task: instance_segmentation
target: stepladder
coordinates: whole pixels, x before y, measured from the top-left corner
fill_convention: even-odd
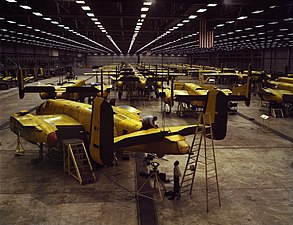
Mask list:
[[[221,206],[219,186],[217,171],[216,162],[216,155],[215,155],[213,138],[212,125],[211,117],[209,113],[200,114],[197,121],[197,125],[195,131],[190,148],[190,150],[185,167],[181,182],[180,195],[184,195],[188,193],[191,197],[195,181],[195,175],[203,172],[205,180],[205,190],[206,208],[209,212],[209,205],[215,205],[215,200],[217,200],[219,206]]]
[[[66,172],[70,175],[74,177],[80,184],[81,185],[89,183],[92,183],[96,181],[96,177],[88,155],[84,144],[82,140],[74,138],[75,139],[63,139],[62,143],[63,149],[63,154],[64,172]]]

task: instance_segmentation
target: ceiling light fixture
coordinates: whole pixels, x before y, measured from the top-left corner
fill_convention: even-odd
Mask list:
[[[292,21],[293,19],[293,18],[288,18],[284,19],[284,21]]]
[[[254,14],[258,14],[264,12],[264,10],[257,10],[250,13]]]
[[[203,9],[205,8],[202,9],[198,9],[197,11],[198,13],[202,13],[206,11],[208,9]]]
[[[271,25],[277,24],[280,23],[276,21],[272,22],[267,23]]]
[[[196,15],[191,15],[187,18],[190,19],[194,19],[198,16]]]
[[[146,12],[150,9],[147,7],[142,7],[141,10],[142,12]]]
[[[31,9],[32,8],[26,5],[19,5],[20,7],[27,10]]]
[[[34,15],[38,16],[42,16],[44,15],[38,12],[33,12]]]
[[[81,6],[81,8],[85,11],[90,11],[91,10],[89,6]]]
[[[238,20],[243,20],[247,18],[249,16],[241,16],[236,19]]]
[[[151,1],[146,1],[148,2],[144,2],[143,5],[149,6],[153,4],[152,3]]]

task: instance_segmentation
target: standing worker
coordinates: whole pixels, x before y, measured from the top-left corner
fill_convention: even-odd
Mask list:
[[[152,116],[151,115],[144,117],[142,120],[142,126],[141,130],[146,130],[152,128],[158,128],[158,127],[155,122],[156,120],[157,122],[157,116]]]
[[[177,159],[174,163],[173,177],[174,181],[173,193],[171,197],[167,199],[172,200],[173,200],[178,196],[180,189],[180,178],[182,174],[181,173],[179,166],[179,162]]]

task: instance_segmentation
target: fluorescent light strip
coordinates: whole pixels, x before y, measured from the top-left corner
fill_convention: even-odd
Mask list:
[[[106,47],[95,41],[94,41],[83,35],[81,35],[77,32],[72,32],[75,34],[81,37],[82,37],[87,40],[101,47],[106,49],[111,52],[113,52],[112,50]],[[51,20],[51,18],[47,17],[43,17],[44,20],[51,21],[51,22],[51,23],[56,25],[58,24],[60,24],[56,21],[52,21]],[[20,7],[23,7],[21,8],[25,7],[27,9],[31,9],[31,7],[27,6],[20,5]],[[60,26],[58,25],[60,27],[62,25],[63,28],[67,27],[66,28],[65,30],[68,30],[68,27],[63,25],[61,23]],[[34,15],[38,16],[35,14],[34,14]],[[82,4],[84,3],[79,3]],[[15,21],[10,21],[13,22]],[[77,43],[79,43],[78,41]]]
[[[79,45],[82,45],[89,48],[93,48],[98,51],[102,52],[106,52],[107,51],[97,48],[96,48],[92,46],[87,45],[83,43],[72,40],[58,35],[53,34],[43,31],[39,29],[34,29],[35,30],[33,31],[39,32],[55,37],[68,41],[72,42]],[[28,29],[32,29],[34,28],[27,26]],[[23,33],[22,33],[18,33],[16,34],[23,35]],[[2,29],[3,32],[6,29]],[[21,24],[19,25],[23,26],[23,24]],[[7,22],[9,22],[8,20]]]
[[[175,26],[172,28],[171,28],[167,31],[153,40],[136,51],[135,53],[137,53],[144,49],[155,42],[159,40],[165,36],[169,34],[173,31],[180,28],[178,27],[181,26],[182,26],[187,23],[185,22],[183,22],[184,20],[188,20],[186,19],[181,20],[183,21],[177,24],[177,26]],[[195,15],[191,15],[187,18],[190,19],[194,19],[198,16]],[[197,12],[204,12],[208,10],[206,9],[201,9],[197,10]],[[212,6],[211,6],[209,7],[214,7]]]
[[[70,48],[64,48],[64,45],[68,45],[73,48],[70,49],[72,50],[80,50],[84,52],[88,52],[89,51],[93,52],[93,50],[88,50],[90,49],[80,47],[76,47],[76,45],[70,45],[70,44],[57,41],[49,39],[46,39],[41,37],[37,37],[33,35],[25,34],[24,35],[24,36],[28,36],[47,41],[50,41],[58,44],[52,44],[40,41],[35,40],[33,39],[29,39],[23,38],[22,40],[29,42],[38,43],[40,43],[47,47],[57,47],[63,49],[68,49]],[[12,36],[10,38],[21,40],[21,38]],[[4,35],[5,37],[9,37],[9,35]]]
[[[174,41],[169,42],[164,44],[151,49],[152,50],[156,50],[167,45],[174,44],[175,43],[183,40],[189,38],[196,36],[198,33],[197,31],[197,33],[185,36],[186,37],[182,37]]]
[[[250,13],[254,14],[258,14],[264,12],[264,10],[257,10]]]
[[[127,53],[129,54],[135,41],[140,29],[143,24],[143,21],[145,20],[138,19],[138,21],[135,28],[134,33],[131,40]],[[149,8],[152,4],[153,3],[149,1],[145,1],[144,3],[143,1],[143,7],[141,8],[141,12],[145,12],[143,13],[142,13],[140,17],[144,19],[145,17],[146,19],[146,13],[149,9]],[[145,7],[146,6],[148,7]]]
[[[24,8],[22,9],[30,10],[32,8],[26,5],[19,5],[19,7]]]
[[[162,50],[157,50],[158,49],[165,46],[173,43],[180,40],[179,38],[178,40],[172,41],[156,47],[151,49],[153,52],[157,52],[162,51]],[[259,40],[256,38],[251,38],[253,39],[248,39],[244,41],[246,42],[250,42],[255,43],[254,41],[255,41]],[[238,42],[236,41],[232,41],[234,42],[228,42],[224,45],[228,45],[231,46],[231,44],[236,43]],[[241,16],[236,19],[245,19],[248,17],[246,16]],[[236,37],[232,38],[232,36],[229,40],[241,39],[239,38],[241,37]],[[174,47],[170,47],[163,49],[164,50],[166,50],[167,49],[170,53],[171,51],[169,50],[173,48]],[[293,20],[293,18],[286,18],[288,19],[284,19],[284,21],[289,21]],[[257,28],[264,27],[264,25],[256,25],[255,27]],[[284,29],[278,29],[281,31],[285,31],[289,30],[286,28],[282,28]],[[271,22],[267,24],[269,24],[274,25],[272,24],[276,24],[279,22]],[[239,32],[244,31],[239,29],[237,30],[235,30],[235,32]],[[248,36],[252,37],[256,35],[255,34],[251,34]],[[232,22],[227,21],[226,23],[232,23],[236,21],[230,21]],[[277,35],[277,37],[282,37],[285,35]],[[264,33],[258,33],[258,35],[262,35],[266,33]],[[253,28],[247,28],[245,30],[250,30]],[[244,40],[240,40],[241,44],[242,42],[243,44]],[[247,38],[247,36],[245,35],[241,36]],[[260,37],[259,39],[264,39],[264,37]],[[289,35],[293,35],[293,33],[289,33],[291,34],[286,34]],[[233,32],[229,32],[229,34],[233,34]],[[227,40],[229,39],[224,39],[224,41],[229,41]],[[222,34],[219,36],[223,36],[225,34]],[[222,42],[222,40],[220,40],[218,41]],[[222,24],[219,26],[223,26]],[[257,13],[262,13],[260,12],[259,12]],[[163,35],[162,35],[160,36],[165,36]],[[281,40],[279,39],[278,39],[276,40]],[[153,40],[152,44],[154,42]],[[217,43],[217,41],[214,42]],[[137,53],[139,51],[138,49]],[[180,44],[179,46],[181,46]],[[146,47],[145,45],[144,47]],[[246,44],[245,45],[246,47]]]
[[[106,36],[116,48],[120,53],[122,53],[120,49],[117,45],[113,39],[108,33],[105,28],[101,25],[101,26],[98,25],[99,29],[100,27],[101,32],[106,34]],[[91,13],[86,13],[88,17],[90,17],[92,21],[98,21],[97,17],[96,19],[94,13],[89,12]],[[90,7],[88,6],[81,6],[82,9],[86,11],[90,11]],[[114,53],[112,50],[100,44],[99,45],[111,52]],[[94,43],[98,43],[94,41],[89,39],[86,36],[85,40],[86,39]],[[86,4],[84,0],[83,3],[80,3],[76,1],[77,4]],[[79,36],[84,37],[85,37],[85,36],[78,34]],[[101,24],[100,22],[99,24]]]

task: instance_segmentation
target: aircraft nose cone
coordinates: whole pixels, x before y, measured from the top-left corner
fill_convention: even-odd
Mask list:
[[[47,141],[48,147],[55,147],[57,144],[58,140],[56,132],[51,132],[47,137]]]

